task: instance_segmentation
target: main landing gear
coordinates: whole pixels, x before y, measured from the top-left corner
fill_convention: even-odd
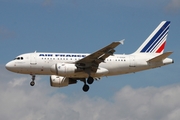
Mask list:
[[[34,86],[35,84],[34,80],[35,82],[35,75],[31,75],[32,77],[32,81],[30,83],[31,86]]]
[[[86,79],[83,79],[84,84],[83,88],[82,88],[84,92],[87,92],[89,89],[89,85],[87,85],[88,82],[88,84],[92,84],[94,81],[95,80],[91,77],[88,77],[87,79],[87,84],[86,82]]]

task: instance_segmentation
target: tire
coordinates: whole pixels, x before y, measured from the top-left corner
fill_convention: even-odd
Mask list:
[[[84,92],[87,92],[89,90],[89,86],[85,84],[82,89],[83,89]]]
[[[34,86],[35,84],[34,80],[33,82],[32,80],[30,83],[31,86]]]
[[[91,77],[90,76],[87,80],[88,85],[89,84],[92,84],[94,81],[95,80]]]

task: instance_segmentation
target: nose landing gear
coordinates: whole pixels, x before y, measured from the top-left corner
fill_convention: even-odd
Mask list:
[[[34,86],[35,84],[34,80],[35,82],[35,75],[31,75],[32,77],[32,81],[30,83],[31,86]]]

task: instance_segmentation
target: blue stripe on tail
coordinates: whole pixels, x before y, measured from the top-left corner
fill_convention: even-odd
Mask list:
[[[154,41],[154,42],[149,48],[147,51],[148,52],[153,51],[154,48],[159,44],[168,33],[169,27],[158,37],[158,39]],[[156,44],[157,42],[158,44]],[[163,37],[163,38],[162,39],[162,37]]]
[[[169,29],[169,27],[170,21],[167,21],[159,30],[153,37],[146,45],[140,52],[147,52],[151,51],[151,50],[153,47],[157,42],[162,40],[163,39],[159,39],[165,34],[166,34]]]

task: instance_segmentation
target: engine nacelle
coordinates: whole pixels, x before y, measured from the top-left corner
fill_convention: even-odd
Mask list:
[[[58,64],[54,64],[52,67],[51,65],[51,71],[57,75],[64,76],[66,76],[74,74],[76,69],[78,68],[74,65],[76,64],[59,63],[57,63]]]
[[[77,83],[77,81],[72,79],[66,78],[68,77],[64,77],[53,75],[51,75],[50,78],[50,85],[53,87],[64,87],[70,85],[68,84],[73,84]]]

